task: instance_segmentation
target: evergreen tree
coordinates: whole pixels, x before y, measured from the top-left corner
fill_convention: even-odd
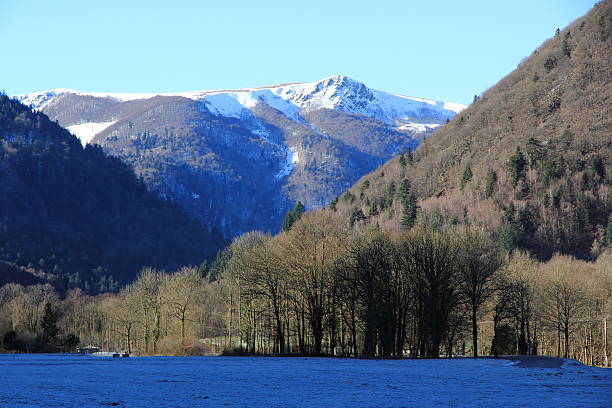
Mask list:
[[[527,163],[524,156],[518,146],[515,153],[513,156],[511,156],[508,164],[508,168],[513,188],[517,186],[519,180],[524,177],[525,173],[525,167]]]
[[[416,196],[411,190],[411,183],[409,179],[404,179],[401,183],[397,194],[399,198],[402,205],[402,217],[400,221],[401,225],[410,228],[413,226],[416,220],[417,212],[417,201]]]
[[[369,216],[374,216],[379,214],[378,208],[376,203],[374,202],[371,206],[369,210]]]
[[[526,145],[525,151],[527,156],[527,161],[531,170],[537,167],[538,162],[545,160],[547,156],[547,150],[542,144],[539,140],[532,137],[528,141]]]
[[[410,228],[414,226],[416,220],[417,214],[417,209],[418,209],[416,196],[414,193],[410,192],[407,197],[404,203],[403,202],[402,217],[400,223],[404,226]]]
[[[283,222],[282,231],[289,231],[293,225],[302,215],[306,211],[303,205],[299,200],[291,211],[288,212]]]
[[[412,150],[409,148],[405,151],[406,159],[409,165],[412,165],[413,163],[414,158]]]
[[[46,338],[51,340],[56,338],[59,333],[59,329],[57,325],[58,321],[58,317],[54,310],[48,301],[45,305],[44,313],[41,322],[41,327]]]
[[[512,225],[508,223],[503,223],[500,229],[499,235],[500,247],[504,253],[508,254],[512,252],[517,246],[516,237],[512,228]]]
[[[400,156],[399,161],[399,162],[402,167],[406,167],[407,163],[406,158],[403,152]]]
[[[218,252],[216,258],[210,266],[208,270],[208,280],[211,282],[217,281],[223,274],[226,268],[230,258],[230,252],[228,246],[221,251]]]
[[[335,212],[337,211],[337,206],[336,208],[338,201],[338,197],[336,197],[330,202],[329,206],[329,210],[330,209]]]
[[[576,216],[579,228],[583,231],[587,230],[590,224],[589,215],[589,201],[586,195],[582,194],[578,197],[576,208]]]
[[[465,167],[460,184],[460,190],[463,191],[465,186],[470,179],[471,181],[472,176],[472,172],[470,164],[468,162]]]
[[[404,203],[410,193],[411,189],[411,184],[410,180],[406,179],[403,179],[401,183],[397,193],[398,197],[402,203]]]
[[[360,208],[353,207],[353,208],[350,215],[350,223],[351,227],[354,226],[355,222],[366,219],[366,218],[363,212]]]
[[[209,265],[207,260],[205,260],[199,265],[198,270],[198,274],[203,278],[207,278],[209,271]]]
[[[507,207],[503,207],[502,210],[502,223],[510,223],[514,222],[515,208],[513,201],[510,201],[509,205]]]
[[[492,197],[497,181],[497,175],[495,171],[490,168],[489,167],[487,174],[486,181],[485,196],[488,198]]]

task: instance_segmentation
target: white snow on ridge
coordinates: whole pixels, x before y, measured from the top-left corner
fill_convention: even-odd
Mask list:
[[[18,95],[13,96],[22,103],[29,106],[33,109],[42,109],[57,96],[64,93],[76,93],[77,91],[65,88],[58,88],[56,89],[34,93]]]
[[[51,90],[40,92],[27,94],[15,95],[14,97],[24,104],[30,106],[35,109],[42,109],[56,97],[65,94],[71,94],[83,96],[90,96],[100,98],[111,98],[121,102],[142,99],[148,99],[157,96],[180,96],[195,100],[200,99],[204,95],[211,91],[199,91],[172,93],[120,93],[98,92],[84,92],[67,88],[57,88]]]
[[[466,106],[462,104],[451,102],[444,102],[443,104],[443,108],[446,110],[455,111],[453,112],[458,113],[460,112],[466,108]]]
[[[263,102],[271,107],[280,111],[287,116],[298,121],[298,115],[296,107],[286,100],[276,97],[269,89],[259,89],[259,90],[210,93],[196,98],[203,101],[210,112],[218,116],[233,117],[239,118],[245,114],[247,110],[254,108],[259,102]]]
[[[92,122],[75,125],[68,126],[67,129],[78,138],[81,142],[83,146],[89,143],[93,138],[96,135],[115,123],[115,120],[110,122],[106,122],[96,123]]]
[[[405,130],[419,132],[425,132],[428,130],[434,129],[439,126],[441,125],[439,124],[425,124],[413,122],[408,122],[410,123],[403,124],[395,129],[400,130]]]
[[[220,116],[239,118],[258,103],[263,102],[292,118],[299,121],[299,110],[309,111],[326,108],[367,116],[390,123],[402,118],[411,118],[426,117],[444,120],[461,111],[465,106],[461,104],[393,94],[368,88],[364,84],[344,76],[334,76],[319,81],[278,85],[274,86],[233,90],[211,90],[171,93],[117,93],[85,92],[60,88],[44,92],[16,96],[20,101],[37,109],[41,109],[57,96],[66,93],[98,97],[112,98],[122,102],[139,99],[147,99],[156,96],[179,96],[195,100],[203,101],[211,113]]]
[[[226,108],[217,106],[221,95],[225,95],[241,105],[243,109],[251,109],[259,102],[264,102],[288,116],[297,120],[299,111],[311,111],[321,109],[335,109],[354,114],[358,114],[374,118],[391,124],[398,119],[424,117],[433,118],[442,121],[453,116],[466,107],[461,104],[397,95],[371,89],[359,82],[346,77],[337,76],[314,82],[282,85],[274,87],[233,91],[204,91],[199,94],[213,113],[222,115]],[[237,117],[241,114],[239,106],[235,105],[229,116]]]

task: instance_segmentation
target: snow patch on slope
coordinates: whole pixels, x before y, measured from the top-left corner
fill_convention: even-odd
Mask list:
[[[299,155],[295,147],[290,147],[285,149],[285,160],[279,172],[275,175],[275,179],[280,179],[287,176],[292,172],[296,165],[299,161]]]
[[[89,143],[93,138],[96,135],[115,123],[115,121],[106,122],[96,123],[93,122],[76,125],[68,126],[67,129],[78,138],[81,142],[83,146]]]
[[[251,132],[267,142],[274,147],[277,152],[282,153],[280,156],[281,160],[278,173],[274,176],[275,180],[279,180],[291,174],[299,160],[299,155],[296,147],[288,147],[283,144],[277,143],[270,138],[270,133],[262,128],[250,130]]]

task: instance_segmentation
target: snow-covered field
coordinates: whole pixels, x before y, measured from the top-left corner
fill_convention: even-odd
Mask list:
[[[506,360],[479,359],[429,360],[365,360],[313,358],[149,357],[122,359],[68,355],[0,355],[0,407],[95,407],[114,406],[137,407],[496,407],[612,407],[612,387],[610,370],[567,364],[562,368],[551,369],[519,367]]]

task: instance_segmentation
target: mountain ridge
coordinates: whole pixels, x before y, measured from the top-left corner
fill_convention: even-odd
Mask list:
[[[243,93],[280,88],[285,88],[323,84],[327,82],[339,81],[359,84],[365,86],[363,83],[343,75],[335,75],[315,81],[279,83],[280,84],[257,87],[218,89],[156,93],[156,92],[133,93],[127,92],[90,92],[69,88],[56,88],[43,91],[12,95],[17,99],[34,109],[43,109],[45,105],[50,102],[53,97],[68,93],[86,96],[101,97],[106,97],[124,101],[143,99],[148,99],[157,96],[180,96],[192,99],[200,99],[205,96],[209,95],[225,93]],[[442,101],[393,93],[382,91],[377,91],[401,98],[430,103],[443,102],[446,109],[453,111],[457,113],[467,106],[459,103]]]
[[[163,197],[172,198],[203,223],[221,230],[227,238],[252,229],[277,232],[285,214],[299,200],[308,208],[321,208],[360,177],[396,154],[415,147],[426,137],[462,109],[463,105],[429,99],[401,96],[372,89],[362,83],[344,76],[334,76],[318,81],[233,90],[218,90],[155,94],[89,93],[65,89],[18,96],[19,100],[45,113],[79,137],[83,144],[98,144],[109,154],[120,158],[131,166],[152,191]]]

